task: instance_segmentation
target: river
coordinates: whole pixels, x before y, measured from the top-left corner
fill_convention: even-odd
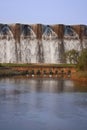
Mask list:
[[[1,78],[0,81],[0,130],[87,130],[87,85],[85,84],[75,82],[67,79],[68,80],[59,79],[61,80],[53,79],[38,79],[18,78]]]

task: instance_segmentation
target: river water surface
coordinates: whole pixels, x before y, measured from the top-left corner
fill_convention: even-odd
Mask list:
[[[87,130],[87,85],[85,84],[79,83],[79,84],[70,80],[66,80],[42,79],[37,79],[9,78],[3,78],[1,79],[0,80],[0,130]]]

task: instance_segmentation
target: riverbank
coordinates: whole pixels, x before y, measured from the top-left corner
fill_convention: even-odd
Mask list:
[[[78,71],[74,73],[72,73],[72,75],[71,79],[74,80],[81,82],[87,82],[87,70],[85,71]]]
[[[44,78],[60,78],[62,77],[66,79],[67,78],[71,78],[73,80],[85,82],[87,82],[87,71],[77,71],[76,67],[75,65],[65,64],[0,64],[0,77],[5,77],[20,76],[27,76],[29,78],[39,78],[37,77]]]
[[[28,75],[29,77],[33,76],[35,77],[40,76],[38,77],[42,77],[46,76],[44,77],[50,77],[48,76],[53,77],[63,76],[67,75],[65,76],[71,75],[72,72],[73,74],[76,70],[75,71],[75,67],[74,65],[66,64],[0,64],[0,76],[13,76],[18,75],[16,76],[21,75]]]

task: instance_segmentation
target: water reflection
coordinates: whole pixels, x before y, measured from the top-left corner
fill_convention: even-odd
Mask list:
[[[87,87],[86,85],[81,87],[81,84],[79,84],[76,82],[74,82],[70,80],[66,80],[60,79],[62,80],[46,79],[22,79],[12,78],[14,79],[10,78],[6,78],[4,79],[0,79],[0,95],[6,95],[10,94],[14,95],[23,93],[36,92],[43,92],[56,93],[71,92],[87,92]]]
[[[87,130],[87,88],[86,90],[83,86],[83,89],[79,89],[73,81],[60,79],[62,80],[46,79],[29,79],[8,78],[4,79],[0,79],[0,130],[20,130],[48,130],[54,130],[52,129],[59,130],[83,130],[81,129]]]
[[[13,79],[8,78],[4,79],[0,79],[0,95],[3,95],[10,94],[14,95],[22,93],[35,92],[47,92],[52,93],[67,92],[71,92],[75,90],[74,88],[74,84],[73,81],[67,80],[59,80],[45,79],[41,80],[43,79],[15,79],[17,78]]]

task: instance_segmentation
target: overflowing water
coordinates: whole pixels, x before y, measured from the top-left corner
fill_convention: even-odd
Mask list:
[[[59,43],[58,38],[56,33],[52,31],[52,28],[51,30],[48,26],[45,30],[45,31],[42,37],[42,41],[43,55],[44,63],[60,63],[59,56]]]
[[[15,40],[12,33],[9,29],[7,25],[6,27],[2,28],[1,32],[0,33],[0,63],[12,63],[16,62],[16,56],[15,53],[16,55],[15,48]]]
[[[20,78],[22,79],[16,78],[7,78],[3,79],[4,78],[0,79],[0,130],[54,130],[52,129],[59,130],[87,130],[87,85],[85,84],[82,85],[77,83],[70,80],[66,80],[60,79],[62,80],[46,79],[28,79]]]
[[[43,24],[42,28],[44,26],[44,29],[40,28],[42,29],[42,32],[40,32],[41,38],[37,38],[37,35],[39,35],[39,32],[38,34],[33,30],[31,26],[27,25],[21,25],[20,30],[19,29],[19,35],[13,33],[9,25],[4,25],[0,27],[0,63],[55,63],[59,64],[60,63],[64,63],[63,58],[64,60],[64,53],[68,51],[73,49],[80,52],[83,48],[87,48],[87,42],[86,37],[81,41],[80,37],[79,36],[74,29],[70,28],[72,27],[65,26],[64,35],[63,33],[63,38],[60,38],[58,34],[49,26],[45,26]],[[15,35],[17,35],[18,38],[15,38]],[[18,33],[18,32],[14,32],[17,33]],[[62,29],[61,31],[63,31]]]

